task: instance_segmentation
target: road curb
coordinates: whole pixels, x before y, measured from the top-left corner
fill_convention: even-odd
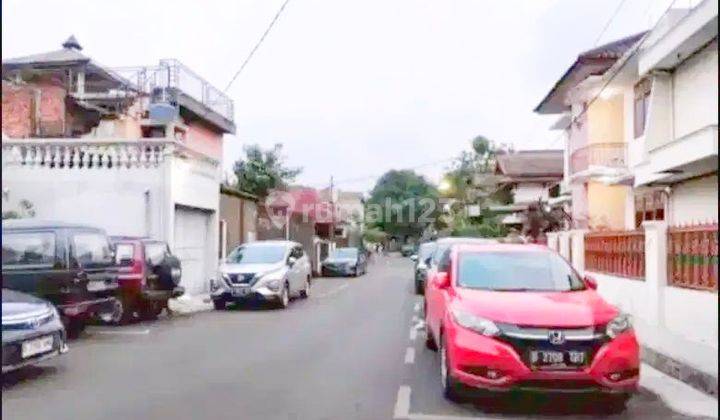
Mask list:
[[[192,295],[188,296],[184,295],[177,298],[168,300],[168,307],[174,314],[183,315],[188,315],[200,312],[209,311],[213,309],[212,301],[209,295]]]
[[[641,366],[640,382],[640,386],[645,389],[656,395],[669,407],[676,412],[691,416],[697,416],[718,419],[718,400],[707,394],[698,390],[683,382],[663,373],[649,365],[645,363]]]

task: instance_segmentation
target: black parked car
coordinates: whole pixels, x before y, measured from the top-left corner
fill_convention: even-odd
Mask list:
[[[3,288],[2,293],[2,374],[14,370],[52,358],[67,351],[66,334],[58,312],[52,304],[46,301],[27,294]]]
[[[358,248],[348,247],[346,248],[337,248],[322,262],[321,269],[322,276],[357,276],[367,273],[367,261],[366,252],[361,252]]]
[[[115,248],[118,271],[120,310],[116,312],[111,322],[118,323],[124,323],[133,319],[138,315],[142,319],[154,319],[167,307],[169,299],[180,296],[184,293],[184,289],[179,284],[181,277],[181,265],[179,259],[173,255],[165,242],[146,238],[123,236],[114,236],[110,238]]]
[[[78,336],[92,316],[98,316],[104,319],[111,317],[117,310],[118,303],[114,296],[118,287],[114,257],[108,237],[102,229],[83,225],[58,222],[46,222],[26,219],[22,220],[5,220],[2,224],[2,287],[28,293],[45,299],[53,303],[58,309],[69,336]]]
[[[425,284],[428,266],[431,258],[436,246],[436,242],[427,242],[420,245],[417,254],[412,255],[411,258],[414,262],[415,286],[415,293],[419,295],[424,294]]]

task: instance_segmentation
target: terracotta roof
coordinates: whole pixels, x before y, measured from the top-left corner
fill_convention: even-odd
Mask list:
[[[102,78],[121,85],[130,85],[130,82],[125,79],[108,68],[101,65],[94,61],[89,57],[80,52],[82,48],[73,35],[61,45],[64,47],[61,49],[48,52],[25,56],[6,59],[2,61],[2,72],[26,69],[56,69],[64,67],[81,66],[85,66],[89,72],[97,74]]]
[[[646,32],[642,32],[594,48],[580,53],[575,61],[555,84],[550,91],[536,107],[533,112],[544,114],[553,114],[565,112],[570,109],[564,102],[564,97],[567,91],[589,76],[594,75],[602,75],[626,52],[645,36]]]
[[[497,173],[505,175],[514,179],[521,178],[550,177],[562,178],[564,169],[563,150],[525,150],[511,153],[498,154],[497,159]]]
[[[308,187],[291,187],[286,191],[275,191],[271,193],[272,201],[269,207],[276,208],[283,208],[290,206],[293,214],[307,215],[309,218],[317,223],[331,223],[334,215],[335,222],[339,222],[339,212],[332,212],[331,204],[323,199],[316,189]]]

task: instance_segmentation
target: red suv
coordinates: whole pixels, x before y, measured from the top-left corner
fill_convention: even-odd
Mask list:
[[[115,247],[119,287],[117,299],[118,306],[110,322],[121,324],[134,320],[136,313],[142,319],[154,319],[167,307],[169,299],[181,296],[184,292],[184,288],[179,285],[182,273],[180,261],[171,253],[167,244],[161,241],[138,237],[122,236],[112,236],[111,240]]]
[[[444,252],[436,270],[428,281],[425,298],[428,349],[439,350],[443,392],[448,399],[457,399],[464,387],[492,391],[526,390],[561,392],[593,392],[607,394],[612,411],[621,411],[630,395],[637,390],[640,364],[638,344],[629,317],[603,300],[596,291],[596,283],[589,277],[582,279],[564,259],[544,246],[500,244],[480,245],[452,245]]]

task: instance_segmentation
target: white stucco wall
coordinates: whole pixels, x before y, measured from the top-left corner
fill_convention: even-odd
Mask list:
[[[20,199],[27,199],[33,204],[37,219],[82,223],[102,227],[111,235],[129,235],[162,237],[161,227],[162,167],[109,169],[58,169],[39,167],[17,166],[6,166],[2,172],[2,188],[9,190],[10,200],[9,205],[14,208]],[[145,192],[149,192],[149,208],[146,206]],[[150,232],[146,231],[146,226],[150,226]]]
[[[690,365],[704,372],[714,375],[718,375],[718,297],[715,293],[670,287],[664,287],[658,301],[648,298],[648,291],[646,282],[590,272],[586,272],[598,281],[598,291],[605,300],[632,316],[634,325],[639,341],[646,346]],[[660,316],[656,316],[656,309]]]
[[[676,68],[673,77],[673,104],[674,138],[680,138],[694,131],[712,124],[718,125],[718,43],[714,41]]]
[[[718,175],[712,175],[705,177],[696,179],[677,184],[673,186],[669,201],[670,219],[670,223],[673,225],[713,221],[718,221]]]
[[[541,183],[519,183],[514,191],[514,203],[527,203],[534,202],[541,198],[545,202],[548,198],[548,189]]]

